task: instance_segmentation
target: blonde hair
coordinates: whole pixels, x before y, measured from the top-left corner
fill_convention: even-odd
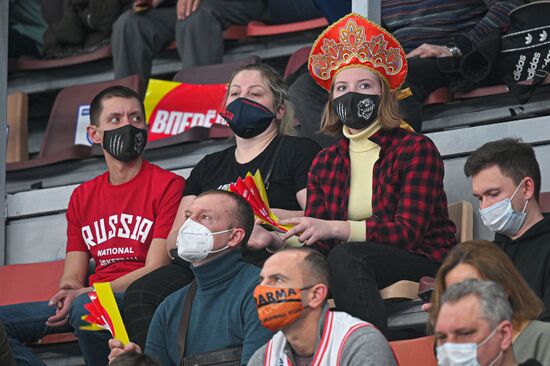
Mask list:
[[[399,109],[397,98],[396,98],[385,79],[376,74],[381,86],[381,95],[377,118],[382,128],[389,130],[400,126],[402,118]],[[333,109],[333,103],[334,79],[330,90],[327,104],[325,105],[321,119],[321,132],[332,135],[340,135],[342,130],[343,125]]]
[[[519,330],[523,322],[537,319],[543,310],[542,302],[531,289],[510,259],[502,250],[493,243],[483,240],[473,240],[459,244],[451,250],[443,262],[436,276],[434,290],[431,301],[431,306],[429,314],[429,326],[433,326],[438,316],[441,305],[441,297],[446,289],[445,279],[449,272],[461,263],[470,265],[477,270],[482,280],[493,281],[502,286],[508,297],[513,311],[512,322],[514,330]]]
[[[228,91],[224,99],[224,104],[225,104],[229,95],[229,90],[235,76],[243,71],[259,71],[262,77],[269,89],[274,96],[275,102],[273,108],[276,112],[280,105],[284,107],[285,111],[282,119],[277,121],[278,125],[279,133],[285,135],[296,135],[296,131],[294,125],[295,114],[293,105],[290,101],[288,95],[288,87],[283,80],[279,73],[272,67],[266,64],[260,63],[256,64],[250,64],[240,67],[232,74],[228,83]]]

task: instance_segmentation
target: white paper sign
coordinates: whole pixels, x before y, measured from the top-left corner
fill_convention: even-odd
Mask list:
[[[90,105],[81,105],[78,109],[75,134],[75,145],[82,145],[91,146],[92,142],[89,137],[86,129],[90,122]]]

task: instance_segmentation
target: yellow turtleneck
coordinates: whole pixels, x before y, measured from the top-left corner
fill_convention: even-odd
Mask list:
[[[343,135],[350,140],[349,148],[351,172],[350,173],[350,190],[348,206],[348,217],[350,225],[350,236],[348,241],[366,241],[365,220],[372,215],[372,191],[373,169],[375,163],[378,159],[381,147],[368,139],[380,129],[380,124],[376,121],[369,127],[357,134],[351,134],[347,126],[343,126]]]
[[[377,120],[369,127],[357,134],[352,135],[348,127],[343,125],[343,135],[350,140],[349,148],[351,172],[350,183],[350,192],[348,206],[348,221],[350,224],[350,236],[347,242],[360,241],[366,241],[366,237],[365,220],[372,215],[372,200],[373,168],[375,163],[378,159],[381,147],[368,139],[382,127]],[[399,127],[414,132],[408,123],[402,120]]]

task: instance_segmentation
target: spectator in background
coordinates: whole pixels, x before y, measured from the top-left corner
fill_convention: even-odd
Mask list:
[[[508,15],[511,10],[524,2],[520,0],[440,0],[436,1],[418,0],[405,2],[392,0],[381,0],[381,15],[382,25],[397,38],[407,54],[408,73],[405,85],[411,88],[413,97],[404,98],[400,103],[401,112],[406,120],[417,131],[421,131],[422,115],[421,117],[422,103],[432,91],[444,86],[469,87],[458,70],[462,56],[477,46],[481,40],[493,32],[497,32],[506,27],[509,21]],[[313,138],[324,147],[336,141],[319,134],[323,102],[326,98],[326,92],[315,84],[309,75],[305,74],[298,78],[290,88],[290,97],[297,105],[297,117],[300,122],[303,135]],[[351,11],[351,0],[316,0],[316,4],[330,20],[334,21]]]
[[[490,230],[495,232],[494,242],[504,250],[532,289],[543,301],[545,308],[540,320],[550,321],[550,217],[541,213],[539,202],[541,183],[541,172],[533,148],[528,144],[515,139],[503,139],[484,144],[470,155],[465,164],[464,171],[467,177],[471,177],[472,192],[479,201],[480,214],[483,222]]]
[[[15,364],[9,344],[7,335],[5,331],[4,326],[2,322],[0,322],[0,365],[7,366],[15,366]]]
[[[235,117],[228,123],[235,133],[236,144],[224,150],[205,156],[193,169],[187,182],[183,197],[167,243],[169,250],[175,248],[177,233],[185,221],[186,210],[200,193],[213,189],[226,189],[240,177],[244,178],[247,172],[255,173],[258,168],[266,184],[271,209],[281,218],[302,215],[306,201],[307,172],[320,148],[311,140],[286,135],[293,132],[293,106],[288,102],[287,88],[280,76],[274,69],[264,64],[251,64],[238,69],[230,79],[226,103],[227,109],[233,112]],[[188,284],[194,278],[186,263],[179,260],[177,254],[173,254],[173,263],[158,270],[132,284],[126,293],[124,310],[127,328],[131,339],[143,347],[151,319],[157,306],[166,296]],[[252,236],[247,245],[250,249],[243,252],[246,262],[261,265],[269,253],[263,248],[278,247],[283,243],[278,236],[255,224]]]
[[[224,47],[223,40],[223,31],[232,25],[246,24],[253,19],[261,20],[266,18],[267,12],[267,0],[152,0],[152,9],[138,13],[130,10],[121,15],[114,25],[112,39],[114,72],[117,79],[133,74],[141,74],[146,80],[150,77],[153,57],[163,50],[175,39],[178,52],[182,61],[182,68],[218,63],[222,61]]]
[[[275,254],[266,261],[260,274],[260,284],[256,288],[254,295],[260,321],[266,327],[276,333],[270,341],[256,352],[249,361],[248,366],[275,366],[287,363],[293,365],[310,365],[315,359],[318,364],[356,366],[370,365],[375,366],[381,365],[388,366],[397,365],[394,356],[384,336],[372,325],[341,312],[331,312],[327,303],[329,280],[328,265],[323,255],[311,248],[291,248]]]
[[[50,24],[44,35],[44,56],[48,58],[61,58],[92,51],[109,43],[114,21],[118,18],[124,8],[132,0],[72,0],[70,1],[64,1],[62,11],[61,17]]]
[[[503,251],[491,242],[478,240],[461,243],[451,250],[442,264],[436,276],[435,285],[430,308],[430,324],[434,325],[441,306],[441,297],[447,288],[466,279],[474,279],[497,282],[504,289],[512,309],[512,329],[514,354],[519,362],[523,362],[529,359],[535,359],[544,365],[550,365],[550,324],[537,320],[544,308],[541,301],[530,288],[513,264]]]
[[[284,14],[289,21],[309,19],[318,17],[319,13],[311,4],[311,0],[299,1],[287,0],[185,0],[152,0],[152,9],[139,13],[128,11],[119,18],[115,24],[112,38],[114,71],[116,79],[136,73],[148,79],[151,73],[152,59],[175,39],[179,55],[182,61],[182,68],[220,63],[223,61],[224,47],[223,31],[232,25],[245,25],[252,20],[265,21],[271,19],[276,23],[283,21],[275,18]],[[274,17],[270,17],[270,5],[273,6]],[[305,12],[301,15],[296,11]]]
[[[309,61],[310,73],[318,84],[330,92],[323,116],[322,131],[329,133],[343,133],[345,137],[336,144],[319,152],[312,165],[308,176],[306,216],[281,221],[281,223],[295,225],[283,238],[297,235],[302,243],[313,246],[328,255],[331,278],[331,291],[338,309],[372,323],[383,332],[387,329],[385,307],[378,290],[402,279],[417,281],[423,276],[435,274],[446,253],[456,242],[454,225],[448,216],[446,195],[443,189],[444,168],[442,159],[433,142],[426,137],[403,128],[394,93],[403,83],[407,70],[404,52],[395,38],[375,24],[356,14],[350,14],[326,29],[314,45]]]
[[[87,324],[80,318],[88,312],[83,306],[89,302],[88,293],[92,291],[94,282],[110,282],[119,306],[124,292],[131,282],[170,261],[166,251],[166,238],[177,211],[177,206],[184,188],[184,179],[147,162],[141,157],[147,138],[144,107],[139,97],[133,90],[120,86],[114,86],[101,91],[91,102],[88,134],[91,142],[102,145],[108,171],[101,175],[77,187],[73,192],[67,209],[67,249],[64,272],[60,284],[60,291],[47,302],[19,304],[0,307],[0,320],[4,322],[16,360],[21,365],[46,365],[22,343],[35,341],[47,334],[73,330],[78,338],[80,348],[87,364],[96,366],[107,365],[109,331],[96,332],[81,330],[79,326]],[[90,258],[94,259],[96,266],[95,273],[87,279]]]
[[[252,294],[258,282],[259,268],[244,262],[241,257],[241,248],[245,248],[254,226],[254,216],[249,204],[241,197],[228,191],[216,190],[205,192],[198,196],[186,210],[186,220],[178,233],[177,243],[179,256],[190,263],[195,278],[196,292],[193,299],[186,331],[184,350],[182,350],[178,340],[183,330],[180,326],[183,310],[191,285],[186,286],[167,297],[157,309],[151,323],[144,353],[159,360],[162,366],[180,365],[182,351],[185,358],[203,353],[236,347],[242,347],[240,364],[245,366],[254,352],[273,334],[260,325]],[[129,351],[141,352],[139,346],[133,343],[123,347],[118,340],[110,340],[112,351],[109,359],[114,359],[122,353]]]
[[[443,295],[441,301],[441,307],[436,319],[435,330],[438,365],[443,366],[476,365],[507,366],[518,366],[512,346],[513,337],[512,330],[512,309],[501,286],[493,282],[471,279],[451,286]],[[519,366],[541,366],[542,364],[534,360],[529,360],[519,364]]]
[[[41,1],[37,0],[9,0],[9,16],[8,39],[8,58],[17,58],[24,55],[36,58],[40,58],[42,54],[43,35],[47,28],[47,24],[42,16],[41,7]]]

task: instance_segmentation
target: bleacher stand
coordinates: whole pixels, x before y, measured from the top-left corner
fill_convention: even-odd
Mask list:
[[[103,155],[102,148],[74,145],[77,109],[88,102],[91,97],[82,97],[80,86],[69,85],[112,79],[111,58],[113,54],[111,44],[102,44],[100,48],[87,49],[85,54],[44,60],[38,53],[9,60],[9,73],[17,72],[11,81],[10,94],[19,88],[30,90],[31,103],[37,94],[51,94],[51,89],[70,86],[60,93],[50,116],[38,159],[28,160],[26,118],[25,97],[16,91],[17,99],[10,97],[9,112],[17,111],[17,120],[21,125],[13,126],[13,118],[9,117],[8,170],[12,214],[21,208],[12,204],[21,196],[38,197],[37,204],[43,201],[39,194],[41,190],[28,191],[51,179],[45,184],[65,185],[83,182],[81,170],[104,168],[96,157]],[[224,46],[221,57],[230,64],[221,64],[221,58],[213,65],[184,68],[174,76],[174,80],[191,83],[216,83],[228,80],[228,71],[239,64],[260,62],[257,57],[252,56],[232,65],[232,61],[257,52],[263,57],[286,55],[310,42],[311,38],[299,45],[286,46],[287,33],[323,27],[327,21],[307,4],[290,0],[287,5],[278,0],[268,0],[268,8],[279,6],[283,12],[268,11],[265,18],[243,22],[240,26],[231,26],[223,32]],[[459,90],[453,88],[461,83],[435,89],[424,101],[424,126],[415,123],[418,113],[418,105],[401,106],[403,115],[420,132],[444,131],[431,135],[439,149],[438,139],[446,129],[455,128],[468,134],[469,127],[549,114],[548,86],[526,106],[516,106],[507,85],[495,85]],[[223,140],[207,141],[232,136],[231,130],[224,126],[214,125],[211,129],[193,128],[185,133],[147,144],[146,151],[163,166],[185,176],[204,155],[225,147],[229,142]],[[338,140],[319,133],[319,122],[328,94],[316,85],[307,74],[291,85],[290,98],[295,102],[302,135],[313,139],[324,147]],[[496,240],[516,261],[525,261],[519,271],[531,273],[527,276],[530,285],[541,289],[537,281],[544,281],[546,270],[530,266],[524,263],[539,263],[546,254],[540,254],[534,259],[521,259],[521,249],[533,246],[531,240],[543,242],[548,233],[548,216],[543,214],[544,218],[515,240],[505,235],[497,235]],[[435,365],[432,337],[390,343],[400,366]],[[26,221],[24,225],[11,225],[5,250],[9,253],[15,242],[19,249],[11,251],[12,258],[20,258],[12,252],[24,253],[22,246],[29,249],[29,261],[33,260],[32,252],[37,246],[29,241],[32,236],[18,234],[36,225],[31,220],[42,220],[41,225],[48,225],[39,208],[35,211],[24,210],[7,219],[16,224]],[[426,314],[419,312],[420,300],[410,302],[386,302],[390,331],[412,326],[423,331]],[[479,238],[481,222],[468,201],[460,201],[449,205],[449,218],[456,224],[458,237],[472,240],[474,233]],[[528,349],[524,354],[537,356],[541,364],[550,364],[550,359],[542,358],[542,348],[533,345],[547,343],[547,329],[537,321],[529,319],[529,324],[513,346]],[[169,78],[179,67],[179,62],[173,61],[176,52],[166,50],[176,48],[176,42],[164,43],[155,53],[154,74]],[[331,23],[351,10],[351,0],[314,0]],[[285,77],[301,68],[305,70],[310,46],[297,51],[288,62]],[[60,20],[62,0],[53,1],[42,1],[42,14],[48,22]],[[444,155],[446,175],[459,168],[462,177],[462,165],[457,169],[454,158],[461,159],[473,149]],[[47,344],[74,340],[73,334],[63,333],[59,335],[49,335],[39,341]],[[454,191],[461,183],[450,184],[452,201],[466,199],[471,201],[470,192]],[[540,193],[539,207],[541,212],[550,212],[550,193]],[[446,44],[452,51],[460,43],[450,36],[434,39],[434,44]],[[128,85],[142,96],[145,92],[143,81],[134,76]],[[304,8],[313,18],[304,22],[295,12],[285,11],[295,6]],[[518,1],[501,1],[494,13],[500,21],[509,5]],[[406,285],[409,298],[417,298],[418,283],[409,281]],[[61,215],[66,207],[54,202],[45,215],[55,213]],[[394,297],[393,286],[381,290],[380,294],[383,299]],[[55,189],[44,189],[42,194],[53,201],[57,200]],[[57,279],[52,279],[55,287],[38,300],[48,300],[57,288]],[[29,145],[32,154],[38,151],[35,135]],[[219,52],[219,47],[203,47],[208,42],[201,42],[200,49]],[[514,197],[512,205],[516,212],[521,212],[522,208]],[[530,210],[534,200],[529,200],[526,223],[530,221]],[[282,39],[272,50],[270,39]],[[416,68],[418,60],[410,60],[409,68]],[[41,293],[34,291],[19,295],[33,296]],[[382,2],[382,17],[389,15]],[[524,132],[528,133],[530,126],[526,120]],[[49,232],[45,232],[44,241],[50,241]],[[540,155],[542,165],[547,160],[545,155]],[[441,66],[441,62],[434,62],[429,67]],[[550,75],[541,85],[550,84]],[[534,140],[535,144],[546,145],[544,141]],[[465,17],[474,14],[463,9]],[[29,133],[33,133],[36,126],[31,124]],[[544,292],[536,291],[547,302]],[[403,296],[403,291],[399,288],[397,298]],[[389,21],[393,27],[399,27],[398,23]],[[0,291],[0,301],[7,292]],[[542,319],[546,319],[547,311],[542,314]],[[280,14],[293,17],[283,19]],[[177,12],[172,1],[172,12]],[[434,84],[429,86],[429,90],[438,86]],[[174,26],[171,35],[173,40],[175,32]],[[10,46],[17,44],[10,39]],[[455,180],[452,174],[447,180]],[[452,58],[453,63],[460,58]],[[523,185],[518,195],[523,192]]]

